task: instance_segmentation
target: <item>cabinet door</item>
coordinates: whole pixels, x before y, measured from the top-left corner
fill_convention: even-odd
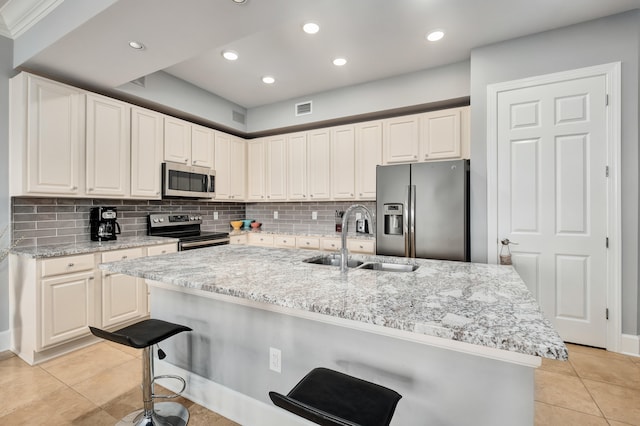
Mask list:
[[[330,130],[320,130],[318,131],[312,131],[307,133],[307,187],[310,201],[319,200],[328,200],[330,197],[330,169],[331,165],[330,156]]]
[[[131,111],[131,196],[149,199],[161,199],[161,165],[163,158],[163,116],[156,112],[132,106]]]
[[[107,272],[105,271],[102,276],[102,306],[101,327],[110,327],[131,320],[145,316],[147,313],[147,293],[146,284],[143,279],[136,278],[128,275]],[[133,259],[143,257],[144,255],[142,247],[132,249],[112,251],[102,254],[102,262],[108,262],[126,259]]]
[[[65,342],[72,339],[85,336],[90,334],[88,326],[95,324],[94,298],[94,271],[77,273],[58,276],[54,278],[43,279],[41,282],[42,296],[41,332],[39,349]]]
[[[190,164],[191,158],[191,123],[173,117],[165,116],[164,121],[164,161],[171,161],[186,164]]]
[[[356,126],[355,173],[356,173],[355,184],[356,198],[360,200],[375,200],[376,196],[376,167],[382,164],[382,122],[378,121],[363,123]]]
[[[220,132],[215,132],[215,149],[214,160],[216,176],[215,199],[220,200],[230,199],[231,195],[231,172],[230,167],[231,145],[231,136]]]
[[[287,145],[285,136],[269,138],[266,142],[266,196],[269,201],[279,200],[286,200],[287,196]]]
[[[460,158],[461,154],[461,110],[457,108],[426,113],[420,117],[421,139],[421,158],[423,161],[435,159],[456,158]]]
[[[355,126],[341,126],[332,129],[331,134],[331,167],[330,171],[331,181],[331,195],[334,200],[355,199]]]
[[[214,168],[214,146],[215,132],[211,129],[202,126],[192,125],[191,130],[191,164],[195,166]]]
[[[383,160],[385,164],[414,162],[418,161],[419,149],[419,121],[417,115],[411,115],[384,120],[383,143]]]
[[[127,104],[108,98],[92,94],[86,95],[86,190],[88,195],[125,196],[129,195],[130,154],[129,123],[129,108]]]
[[[84,194],[84,180],[82,164],[84,160],[84,132],[85,128],[84,109],[84,94],[79,90],[71,87],[35,77],[29,75],[27,86],[27,129],[26,142],[27,146],[26,157],[26,191],[32,193],[46,193],[70,195]]]
[[[307,138],[306,133],[298,133],[287,136],[287,191],[289,200],[307,200],[307,143],[306,145]]]
[[[265,138],[247,141],[247,201],[264,201],[266,196],[265,181],[265,177],[266,173],[265,168]]]
[[[236,137],[231,137],[230,168],[231,176],[230,187],[231,199],[235,200],[244,201],[246,197],[246,143],[243,139]]]

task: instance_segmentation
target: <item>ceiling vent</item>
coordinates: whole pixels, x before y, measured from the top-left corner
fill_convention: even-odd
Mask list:
[[[245,115],[242,113],[241,113],[234,110],[232,112],[232,120],[236,122],[241,124],[245,124]]]
[[[295,105],[295,115],[298,116],[310,114],[312,113],[312,101],[306,101],[308,102],[299,103]]]

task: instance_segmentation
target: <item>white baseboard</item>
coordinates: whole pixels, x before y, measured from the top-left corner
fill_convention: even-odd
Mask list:
[[[11,335],[11,331],[10,330],[0,331],[0,352],[2,352],[10,350]]]
[[[163,361],[154,359],[154,375],[177,375],[185,379],[187,383],[186,390],[181,394],[186,398],[237,423],[244,425],[267,426],[311,426],[315,424],[275,406],[260,401],[221,385],[217,383]],[[181,386],[176,380],[165,379],[157,382],[162,386],[174,392],[178,391]]]
[[[624,354],[636,356],[640,356],[640,336],[634,335],[622,334],[620,342],[620,352]]]

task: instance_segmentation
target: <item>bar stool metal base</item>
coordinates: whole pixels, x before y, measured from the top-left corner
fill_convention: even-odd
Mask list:
[[[151,417],[145,417],[144,409],[138,410],[126,416],[119,421],[116,426],[167,426],[186,426],[189,419],[189,413],[186,407],[181,404],[174,402],[161,402],[154,404],[154,410],[151,414]]]

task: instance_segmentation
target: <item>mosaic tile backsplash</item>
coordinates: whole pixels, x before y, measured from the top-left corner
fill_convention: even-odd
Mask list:
[[[152,213],[197,213],[203,217],[202,230],[212,232],[225,232],[231,230],[229,221],[247,218],[261,222],[263,231],[309,234],[319,233],[323,235],[335,231],[335,211],[345,211],[352,204],[362,204],[374,211],[376,202],[323,202],[299,203],[293,202],[271,203],[200,202],[184,200],[132,200],[14,197],[12,201],[12,227],[14,239],[21,238],[20,246],[31,246],[83,242],[90,240],[89,222],[89,209],[95,206],[115,206],[118,212],[118,220],[122,229],[122,236],[141,236],[147,233],[147,214]],[[349,226],[349,231],[355,231],[355,223],[351,220]],[[312,219],[312,212],[317,212],[317,219]],[[278,211],[278,219],[274,219],[274,211]],[[216,211],[219,219],[213,219]]]

